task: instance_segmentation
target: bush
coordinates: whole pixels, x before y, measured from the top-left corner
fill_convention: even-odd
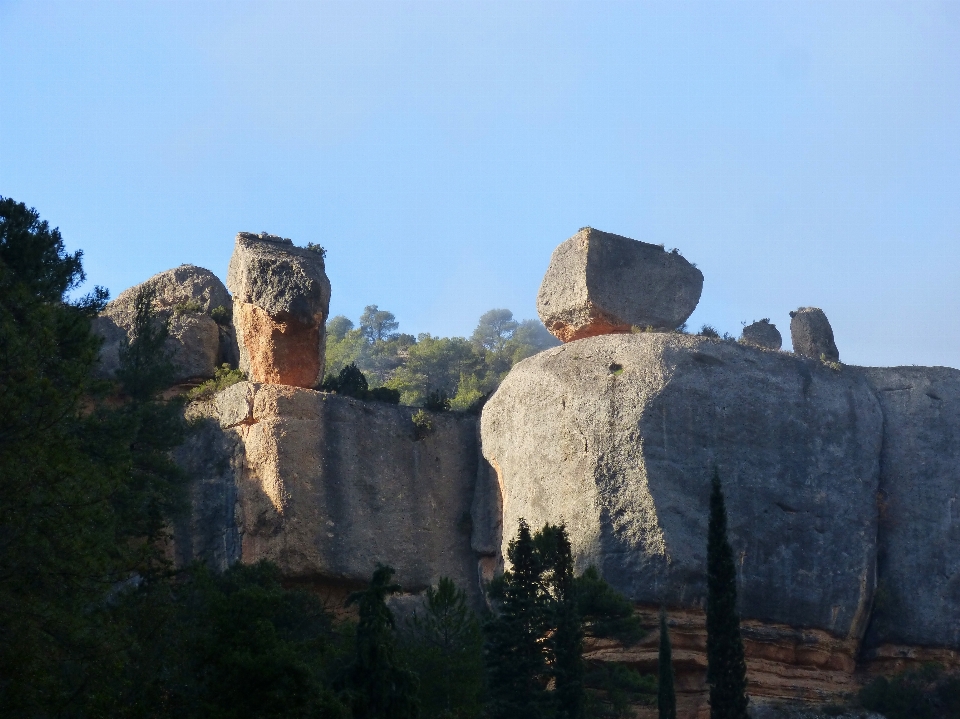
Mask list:
[[[888,719],[951,719],[960,715],[960,677],[953,675],[944,675],[942,668],[936,664],[928,664],[917,670],[908,671],[889,678],[879,677],[872,681],[859,692],[859,700],[864,708],[881,713]]]
[[[353,362],[342,368],[336,377],[329,373],[319,387],[321,391],[332,392],[366,401],[372,400],[395,404],[399,404],[401,394],[398,390],[386,387],[380,387],[369,389],[366,377],[363,373]]]
[[[192,314],[196,314],[202,312],[202,307],[198,301],[192,299],[177,303],[174,307],[174,311],[175,315]]]
[[[451,401],[446,392],[442,389],[433,391],[428,394],[424,403],[424,408],[430,411],[438,412],[449,411],[451,408]]]
[[[417,441],[424,439],[430,434],[433,428],[432,421],[428,413],[421,409],[412,415],[411,419],[414,426],[414,436]]]
[[[212,399],[214,395],[231,386],[247,379],[246,375],[238,369],[231,369],[229,364],[224,363],[215,372],[214,378],[206,381],[197,387],[187,392],[187,399],[191,401],[206,401]]]
[[[220,325],[225,325],[229,324],[232,318],[232,310],[222,305],[221,305],[211,310],[210,315],[215,322]]]

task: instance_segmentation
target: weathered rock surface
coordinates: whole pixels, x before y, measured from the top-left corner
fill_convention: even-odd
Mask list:
[[[822,359],[832,362],[839,362],[839,353],[835,343],[832,327],[822,309],[810,307],[803,307],[790,313],[791,321],[791,334],[794,353],[799,355],[815,359]]]
[[[861,370],[876,389],[885,416],[879,492],[879,584],[868,640],[874,655],[878,645],[948,646],[960,650],[960,370],[940,367],[896,367],[892,368],[865,368]],[[880,657],[891,653],[880,650]]]
[[[238,233],[226,284],[234,294],[234,319],[240,348],[240,368],[254,381],[312,388],[321,381],[324,367],[324,323],[329,310],[330,284],[326,276],[322,253],[295,246],[290,240],[267,234]]]
[[[740,342],[757,347],[774,350],[781,350],[782,342],[782,338],[780,333],[774,324],[770,323],[768,319],[764,319],[745,326],[741,334]]]
[[[452,412],[431,415],[433,428],[423,440],[414,440],[413,408],[370,402],[288,386],[242,382],[221,392],[204,410],[218,422],[225,439],[208,438],[184,452],[181,463],[209,464],[204,474],[212,488],[223,483],[229,473],[236,486],[236,523],[241,561],[249,563],[268,558],[278,564],[287,580],[355,585],[367,582],[378,562],[393,565],[405,590],[419,591],[448,575],[469,592],[472,601],[479,601],[477,557],[471,547],[471,510],[478,473],[477,423],[475,417]],[[218,512],[225,490],[209,489],[211,512]],[[229,536],[230,526],[209,534]]]
[[[537,305],[539,316],[549,330],[564,342],[605,334],[629,332],[632,326],[674,329],[680,326],[696,308],[702,290],[703,274],[677,253],[665,251],[662,246],[645,243],[590,228],[584,228],[556,248],[538,294]]]
[[[93,330],[105,339],[101,352],[99,373],[103,376],[110,376],[119,368],[119,349],[132,330],[135,316],[134,303],[138,293],[144,288],[154,293],[154,305],[158,315],[169,323],[169,336],[166,347],[172,352],[177,372],[175,381],[211,377],[221,362],[230,362],[236,355],[235,340],[230,328],[220,326],[211,316],[214,310],[222,306],[229,313],[231,298],[222,282],[208,270],[192,265],[182,265],[155,275],[143,283],[125,290],[109,303],[102,314],[94,321]]]
[[[735,343],[676,334],[648,333],[597,337],[545,351],[516,365],[484,408],[481,425],[483,453],[497,472],[502,490],[504,542],[510,538],[522,516],[535,528],[546,522],[566,522],[579,568],[595,563],[609,582],[636,602],[695,608],[705,600],[705,555],[711,466],[719,467],[727,499],[731,542],[739,562],[741,613],[747,619],[827,631],[838,637],[861,637],[865,629],[875,581],[878,488],[882,419],[879,401],[861,373],[833,369],[789,354],[765,352]]]

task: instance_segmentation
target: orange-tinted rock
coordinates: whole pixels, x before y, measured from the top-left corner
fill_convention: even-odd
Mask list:
[[[294,246],[291,240],[265,234],[239,233],[228,271],[227,287],[234,293],[234,319],[239,347],[240,367],[252,381],[312,388],[321,380],[324,367],[324,323],[329,310],[330,284],[326,276],[322,252]]]
[[[236,303],[234,319],[238,332],[238,339],[245,350],[247,375],[254,381],[272,384],[280,384],[304,387],[314,387],[323,370],[322,357],[317,347],[321,347],[321,327],[313,323],[305,325],[293,318],[283,321],[273,318],[263,309],[248,303]]]
[[[633,327],[673,330],[682,325],[698,305],[703,283],[703,274],[676,251],[666,252],[663,247],[584,227],[575,235],[556,248],[538,293],[537,307],[540,318],[549,331],[564,342],[605,334],[628,332]]]

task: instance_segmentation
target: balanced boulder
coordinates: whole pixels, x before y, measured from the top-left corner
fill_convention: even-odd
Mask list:
[[[238,233],[226,283],[234,294],[234,323],[237,329],[240,354],[240,367],[252,381],[312,388],[321,380],[324,367],[324,322],[328,313],[331,286],[326,275],[322,251],[294,246],[291,240],[267,234]]]
[[[832,362],[839,362],[839,355],[831,325],[822,309],[811,307],[802,307],[790,313],[791,321],[791,335],[794,352],[799,355],[815,359],[821,359]]]
[[[575,235],[556,248],[538,293],[537,304],[539,316],[551,333],[565,342],[605,334],[629,332],[634,327],[672,330],[683,324],[697,306],[703,286],[703,274],[676,251],[666,252],[663,247],[584,227]]]
[[[778,350],[782,347],[782,338],[780,333],[774,324],[770,323],[769,319],[762,319],[744,327],[740,340],[741,343],[767,349]]]
[[[219,363],[230,362],[235,350],[230,346],[235,344],[228,319],[231,305],[230,296],[222,282],[210,271],[193,265],[186,264],[155,275],[146,281],[120,293],[94,322],[92,329],[104,339],[100,357],[99,374],[106,377],[112,376],[119,367],[120,346],[131,339],[134,327],[136,298],[144,290],[152,295],[154,309],[161,320],[167,322],[169,334],[166,347],[171,354],[176,369],[174,381],[212,377]]]

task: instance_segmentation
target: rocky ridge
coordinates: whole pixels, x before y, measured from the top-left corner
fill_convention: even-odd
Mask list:
[[[699,297],[702,275],[678,255],[616,235],[585,229],[559,247],[541,289],[541,318],[567,343],[518,363],[483,409],[482,419],[456,413],[432,414],[427,435],[414,430],[411,409],[312,391],[323,367],[322,330],[330,295],[321,255],[272,236],[240,233],[229,273],[233,297],[203,268],[178,268],[152,278],[162,311],[176,318],[178,304],[207,319],[220,301],[233,302],[233,319],[213,332],[173,335],[185,357],[203,357],[180,374],[201,377],[226,355],[236,325],[239,361],[252,378],[188,409],[201,429],[176,455],[195,476],[192,513],[175,528],[177,561],[203,559],[218,567],[269,558],[292,580],[335,595],[366,581],[378,560],[395,565],[399,580],[414,592],[449,575],[481,603],[482,585],[503,566],[503,550],[521,515],[535,527],[547,521],[567,523],[579,567],[592,564],[648,614],[664,602],[670,609],[686,717],[704,713],[702,608],[709,471],[718,466],[724,481],[733,543],[740,571],[740,593],[752,694],[756,700],[825,702],[854,690],[865,673],[894,671],[930,659],[960,667],[960,509],[960,371],[947,368],[857,368],[840,364],[833,333],[822,309],[800,308],[791,319],[794,353],[779,351],[780,333],[764,322],[745,328],[741,343],[664,331],[630,333],[634,326],[671,331],[690,315]],[[116,299],[98,322],[106,369],[117,343],[134,287]],[[652,636],[636,647],[592,646],[596,656],[649,668],[656,651]]]

